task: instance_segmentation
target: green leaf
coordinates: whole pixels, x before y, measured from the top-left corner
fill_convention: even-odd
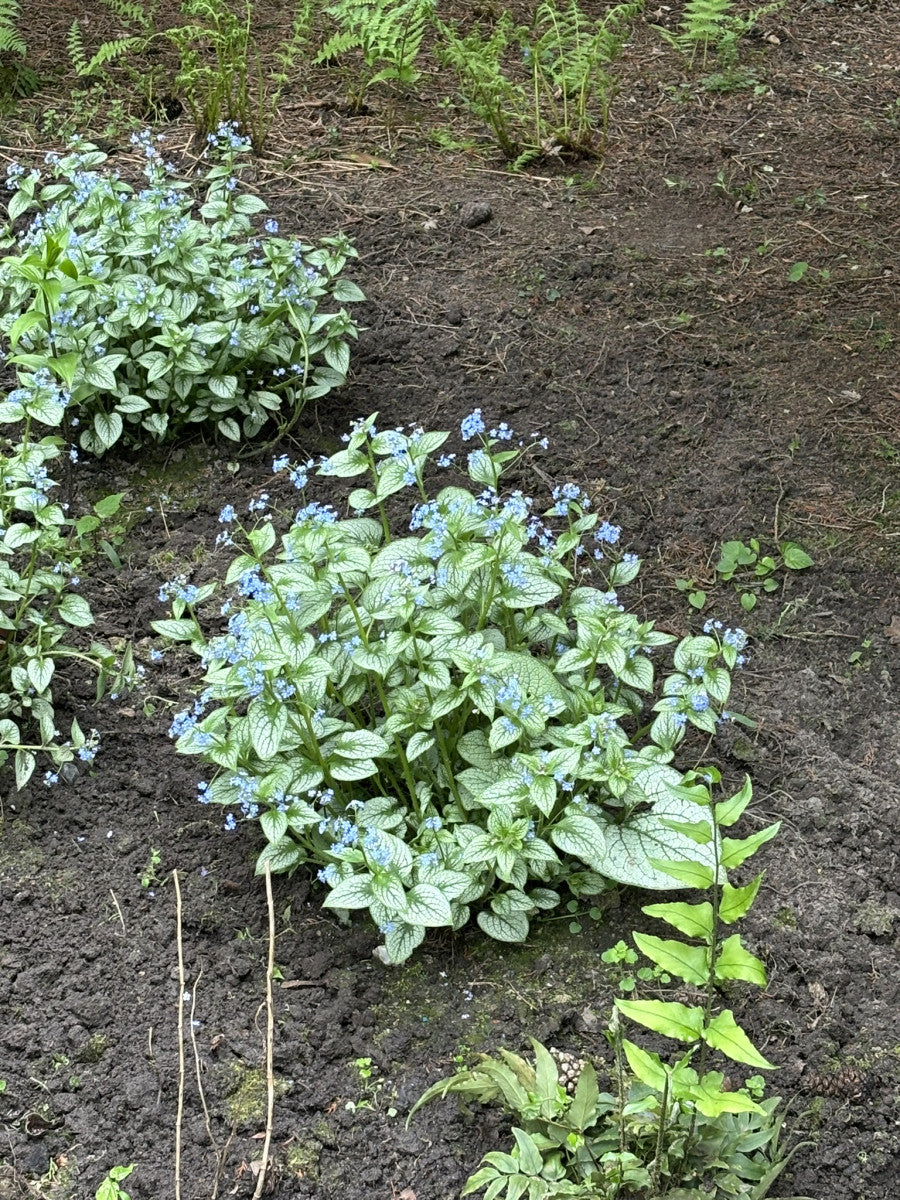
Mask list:
[[[240,427],[236,421],[231,417],[221,419],[217,423],[217,428],[227,439],[237,442],[241,441],[241,432]]]
[[[108,414],[101,411],[94,414],[93,428],[98,443],[102,450],[106,450],[114,444],[122,434],[123,426],[122,417],[116,412]]]
[[[125,354],[110,354],[95,360],[84,369],[83,376],[85,382],[100,390],[110,392],[116,390],[116,378],[115,371],[125,358]]]
[[[107,519],[116,514],[119,510],[125,493],[117,493],[108,495],[93,505],[93,511],[102,519]]]
[[[735,1021],[731,1010],[723,1010],[712,1020],[703,1033],[704,1040],[712,1047],[719,1050],[734,1061],[747,1064],[760,1069],[776,1069],[774,1065],[764,1058],[756,1049],[746,1034]]]
[[[211,376],[207,378],[206,383],[212,393],[221,399],[230,400],[236,396],[238,388],[238,381],[236,376],[230,374],[222,376]]]
[[[288,819],[286,814],[275,809],[271,809],[263,812],[260,817],[260,824],[267,839],[271,843],[280,841],[286,835],[288,828]]]
[[[642,907],[642,912],[650,916],[662,919],[687,936],[704,940],[708,943],[712,935],[713,925],[713,909],[711,903],[707,902],[692,904],[681,902],[666,902]]]
[[[449,900],[438,888],[426,883],[419,883],[406,893],[406,906],[402,916],[408,924],[431,927],[452,926],[453,922]]]
[[[170,373],[174,367],[174,363],[170,356],[157,349],[143,354],[137,360],[146,370],[146,381],[150,384]]]
[[[530,1038],[535,1060],[535,1069],[536,1091],[539,1099],[542,1103],[542,1111],[541,1115],[549,1118],[555,1115],[559,1074],[558,1066],[554,1058],[544,1046],[534,1038]],[[551,1106],[546,1110],[545,1105],[548,1100]]]
[[[567,1122],[576,1132],[584,1132],[596,1119],[596,1111],[599,1095],[596,1071],[592,1063],[587,1062],[580,1072],[573,1099],[567,1115]]]
[[[257,557],[262,558],[272,547],[276,541],[276,534],[272,521],[266,521],[248,533],[248,539]]]
[[[263,875],[267,864],[273,874],[283,873],[291,870],[306,860],[306,855],[301,846],[291,838],[286,836],[275,842],[269,842],[260,853],[257,859],[255,870],[256,875]]]
[[[279,752],[288,721],[287,708],[283,705],[268,705],[257,699],[251,702],[247,712],[247,722],[253,747],[256,753],[264,762],[268,762]]]
[[[366,759],[385,755],[389,748],[387,741],[379,735],[367,730],[355,730],[342,733],[326,745],[323,752],[328,755],[334,754],[352,760]]]
[[[605,832],[596,821],[586,815],[571,811],[571,806],[562,818],[551,828],[549,838],[562,851],[573,856],[601,873],[605,873],[604,867],[598,864],[606,862],[606,837]]]
[[[398,922],[385,936],[385,948],[391,962],[398,964],[406,960],[424,939],[425,931],[423,927],[402,922]]]
[[[813,565],[813,560],[799,544],[792,542],[781,543],[779,548],[785,565],[792,570],[800,570],[805,569]]]
[[[58,614],[66,623],[75,627],[82,628],[93,624],[93,619],[89,605],[83,597],[72,593],[67,593],[62,599],[57,610]]]
[[[722,942],[718,956],[715,962],[714,971],[716,980],[738,979],[755,984],[763,989],[766,985],[766,973],[764,964],[744,948],[739,934],[733,934]]]
[[[425,753],[433,747],[435,743],[434,737],[423,731],[419,731],[412,736],[407,743],[405,750],[407,761],[411,762]]]
[[[355,874],[338,882],[323,902],[324,907],[348,909],[361,909],[369,907],[373,899],[373,891],[374,877],[369,874]]]
[[[529,930],[529,920],[525,913],[520,911],[514,911],[502,915],[488,911],[481,911],[477,917],[477,922],[484,932],[496,940],[513,943],[526,941]]]
[[[611,824],[605,828],[606,852],[602,860],[590,865],[610,879],[634,886],[663,890],[671,890],[670,874],[680,878],[684,863],[697,863],[691,872],[692,878],[706,880],[698,886],[709,887],[713,876],[714,846],[698,846],[684,835],[669,827],[669,823],[692,818],[697,812],[696,805],[673,794],[668,783],[669,792],[653,800],[651,810],[637,813],[621,824]],[[626,802],[642,794],[652,796],[655,789],[650,772],[642,772],[642,789],[626,792]],[[678,775],[666,766],[656,766],[657,780],[660,785]]]
[[[360,302],[365,299],[365,295],[357,285],[350,281],[345,279],[338,279],[334,284],[332,288],[332,297],[337,301],[341,303],[351,303]]]
[[[722,842],[721,865],[728,870],[740,865],[747,859],[753,855],[759,847],[776,836],[780,828],[780,822],[776,822],[760,831],[743,839],[736,839],[724,838]]]
[[[35,755],[30,751],[22,749],[17,749],[14,757],[15,779],[17,790],[25,787],[34,772],[36,764]]]
[[[543,1159],[537,1146],[530,1136],[520,1128],[513,1127],[513,1133],[516,1144],[520,1169],[532,1176],[539,1176],[543,1168]],[[553,1061],[548,1053],[544,1050],[546,1056],[552,1065]],[[513,1196],[508,1194],[509,1200],[514,1200]],[[538,1090],[541,1095],[540,1085]],[[537,1043],[535,1047],[537,1054]],[[521,1191],[517,1194],[521,1195]]]
[[[719,916],[724,923],[730,924],[745,915],[752,905],[758,892],[764,873],[760,873],[752,882],[744,886],[736,888],[727,882],[723,884],[719,907]]]
[[[55,665],[53,660],[49,658],[41,660],[32,658],[28,660],[26,668],[29,680],[37,693],[43,693],[49,685],[53,675]]]
[[[351,760],[339,759],[329,763],[330,774],[338,782],[354,782],[369,778],[378,773],[378,768],[373,759],[355,759]]]
[[[692,984],[702,985],[707,982],[709,966],[708,951],[706,947],[688,945],[673,939],[662,939],[655,936],[633,932],[632,937],[639,950],[664,970]]]
[[[623,1039],[622,1046],[631,1070],[640,1082],[659,1092],[664,1092],[668,1073],[662,1065],[659,1055],[649,1053],[627,1039]]]
[[[201,634],[197,622],[190,618],[181,619],[164,619],[151,622],[152,629],[161,636],[173,641],[190,641]]]
[[[739,1091],[722,1092],[723,1075],[719,1072],[708,1072],[699,1083],[686,1089],[684,1095],[695,1103],[699,1111],[705,1116],[714,1120],[727,1113],[751,1112],[765,1114],[766,1110],[744,1093]],[[767,1142],[772,1137],[772,1130],[768,1129],[764,1135]],[[752,1148],[742,1138],[742,1144],[746,1153]]]
[[[700,1039],[703,1030],[704,1018],[703,1010],[698,1007],[689,1007],[680,1003],[651,1000],[630,1001],[616,998],[615,1005],[624,1016],[654,1031],[684,1042],[694,1042]]]
[[[267,209],[266,203],[260,198],[252,194],[242,194],[233,198],[232,203],[233,211],[241,215],[254,215]]]
[[[704,890],[710,888],[715,883],[715,873],[712,867],[700,863],[687,861],[676,862],[656,859],[649,859],[650,864],[658,871],[683,883],[687,886]]]
[[[793,264],[789,270],[787,277],[788,281],[795,283],[801,281],[807,273],[809,269],[809,263],[805,261],[798,261]]]

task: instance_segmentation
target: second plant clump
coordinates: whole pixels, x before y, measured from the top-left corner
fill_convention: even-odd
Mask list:
[[[364,298],[357,285],[338,277],[353,250],[344,236],[323,239],[317,248],[278,236],[278,223],[270,217],[259,234],[249,219],[267,209],[262,199],[239,189],[236,161],[250,146],[231,126],[223,126],[209,138],[208,148],[218,161],[206,171],[207,194],[196,217],[190,183],[176,180],[149,133],[132,138],[144,157],[147,186],[140,191],[103,168],[106,154],[83,142],[63,157],[49,156],[51,182],[15,163],[7,169],[10,223],[29,213],[32,221],[21,233],[6,232],[5,245],[13,250],[0,265],[1,332],[9,338],[20,386],[8,401],[30,397],[49,371],[56,389],[46,402],[83,449],[101,455],[124,436],[131,443],[169,438],[191,424],[208,423],[232,441],[254,437],[270,419],[283,431],[295,421],[305,404],[345,382],[355,328],[345,307],[323,312],[324,303],[348,304]]]
[[[690,819],[691,805],[679,791],[684,776],[670,763],[688,724],[711,734],[721,719],[745,637],[740,629],[683,639],[675,648],[672,667],[658,686],[651,655],[675,639],[626,611],[616,592],[639,572],[637,556],[618,553],[620,530],[589,511],[589,500],[575,484],[559,486],[542,518],[521,490],[501,491],[501,476],[522,454],[505,424],[487,432],[478,409],[462,425],[463,438],[481,442],[463,461],[471,486],[445,486],[431,499],[424,476],[448,433],[377,431],[374,416],[355,425],[345,449],[318,464],[274,463],[304,490],[313,471],[330,478],[368,477],[349,493],[350,518],[306,497],[280,536],[264,495],[251,503],[247,528],[227,504],[221,539],[240,551],[225,575],[224,632],[206,634],[213,618],[197,615],[218,588],[174,579],[160,593],[173,601],[173,618],[154,623],[159,635],[189,643],[206,668],[205,690],[171,725],[179,749],[216,768],[200,799],[230,808],[226,823],[257,819],[267,840],[257,870],[287,871],[311,862],[330,891],[324,903],[334,909],[367,909],[385,937],[384,956],[394,962],[407,958],[431,926],[463,927],[476,905],[478,923],[491,937],[520,942],[534,913],[560,905],[563,885],[576,896],[596,895],[610,880],[662,890],[672,885],[655,860],[691,858],[708,864],[711,852],[672,824]],[[394,532],[386,502],[408,489],[415,497],[407,531]],[[440,454],[438,468],[454,468],[456,454]]]

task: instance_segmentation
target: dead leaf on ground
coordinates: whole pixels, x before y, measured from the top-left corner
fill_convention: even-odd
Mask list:
[[[900,615],[893,615],[890,625],[884,628],[885,635],[891,643],[896,645],[900,644]]]

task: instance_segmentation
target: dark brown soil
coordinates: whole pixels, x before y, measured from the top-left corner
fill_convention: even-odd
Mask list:
[[[674,582],[689,577],[710,591],[706,613],[746,624],[754,642],[733,703],[759,725],[717,737],[708,755],[732,779],[749,770],[756,790],[746,829],[780,818],[783,832],[760,853],[767,879],[745,935],[768,964],[769,987],[735,994],[735,1012],[779,1070],[772,1083],[813,1145],[799,1152],[774,1193],[834,1200],[893,1200],[900,1188],[900,874],[900,737],[897,708],[900,607],[900,405],[896,255],[900,226],[897,4],[789,3],[745,43],[743,55],[765,87],[712,95],[645,25],[624,58],[605,165],[549,160],[515,176],[488,153],[438,151],[429,138],[451,81],[432,76],[414,103],[373,102],[366,117],[348,117],[324,68],[287,103],[255,183],[286,230],[311,238],[343,228],[360,250],[352,275],[368,294],[350,384],[306,418],[288,451],[331,451],[352,417],[379,409],[385,421],[451,429],[472,409],[552,439],[531,486],[536,495],[569,478],[584,486],[646,561],[632,604],[676,635],[703,624]],[[127,488],[130,523],[120,546],[122,570],[99,557],[87,588],[101,635],[132,640],[147,674],[140,692],[94,707],[91,683],[69,672],[61,715],[102,731],[103,753],[69,785],[5,794],[0,835],[0,1196],[90,1197],[112,1164],[138,1164],[126,1186],[136,1200],[174,1197],[179,974],[173,871],[181,883],[187,1043],[180,1166],[183,1200],[252,1195],[264,1121],[262,1081],[267,912],[252,830],[228,836],[195,801],[198,766],[176,756],[165,731],[193,668],[171,655],[158,667],[148,659],[159,584],[179,569],[207,577],[220,505],[245,500],[269,481],[270,451],[235,459],[228,447],[199,444],[81,467],[75,503]],[[522,1048],[531,1034],[573,1051],[603,1053],[602,1027],[614,987],[598,955],[632,928],[642,897],[625,893],[578,934],[548,921],[525,947],[506,947],[473,933],[430,937],[408,966],[385,970],[371,955],[379,937],[361,922],[345,928],[320,909],[320,888],[300,875],[276,881],[276,1076],[273,1196],[327,1200],[444,1200],[505,1135],[499,1114],[437,1104],[404,1121],[421,1090],[478,1049]],[[723,538],[800,541],[816,562],[744,618],[730,584],[715,585],[714,561]],[[32,4],[26,34],[44,65],[60,62],[66,26],[87,4]],[[3,140],[12,148],[48,140],[15,121]],[[191,129],[181,122],[165,130],[170,147],[188,149]],[[490,219],[468,228],[469,206],[489,205]],[[115,29],[114,17],[89,10],[98,30]],[[458,113],[458,138],[481,132]],[[810,264],[798,283],[787,278],[796,262]]]

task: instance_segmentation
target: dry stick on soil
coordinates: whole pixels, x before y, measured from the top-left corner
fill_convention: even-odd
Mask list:
[[[265,869],[265,879],[269,926],[268,959],[266,977],[266,1008],[267,1014],[266,1053],[267,1115],[261,1166],[252,1200],[258,1200],[262,1196],[268,1163],[274,1116],[274,1072],[273,1068],[274,1046],[274,1015],[273,988],[275,944],[275,919],[270,866],[266,862]]]
[[[110,892],[122,929],[123,937],[127,937],[124,919],[119,903],[112,888],[109,888]]]
[[[182,899],[177,868],[172,874],[176,899],[176,940],[177,944],[179,989],[178,998],[178,1036],[179,1070],[175,1136],[175,1153],[174,1174],[175,1200],[181,1200],[181,1153],[185,1074],[184,1011],[185,978],[182,933]]]
[[[201,968],[191,990],[191,1004],[189,1029],[198,1091],[203,1112],[205,1126],[216,1160],[216,1173],[213,1189],[210,1200],[216,1200],[224,1168],[226,1149],[220,1150],[212,1131],[210,1115],[202,1082],[202,1068],[195,1029],[195,1017],[197,993],[203,972]]]

